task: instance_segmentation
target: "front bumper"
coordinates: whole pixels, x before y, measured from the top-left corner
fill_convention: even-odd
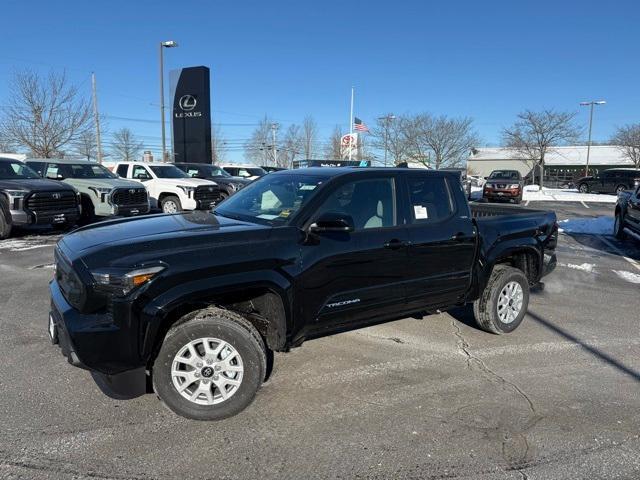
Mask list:
[[[488,191],[486,190],[483,191],[483,197],[489,199],[493,200],[504,199],[502,200],[511,199],[516,199],[521,197],[522,191],[518,189],[507,189],[501,190],[493,189]]]
[[[84,314],[73,308],[66,300],[56,280],[52,280],[49,287],[51,296],[50,319],[53,323],[58,343],[63,354],[72,365],[105,374],[111,375],[135,369],[144,366],[138,354],[137,337],[132,327],[128,317],[116,323],[111,312]]]
[[[65,224],[70,225],[74,225],[80,217],[80,212],[78,208],[74,209],[52,212],[42,212],[38,213],[26,210],[10,210],[12,224],[21,226],[32,225],[61,225]]]

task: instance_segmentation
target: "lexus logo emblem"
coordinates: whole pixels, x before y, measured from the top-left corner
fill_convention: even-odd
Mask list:
[[[59,199],[61,198],[61,194],[59,193],[53,193],[52,196],[54,199]]]
[[[196,98],[192,95],[184,95],[179,99],[178,103],[180,108],[184,111],[189,111],[193,110],[196,106],[197,102]]]

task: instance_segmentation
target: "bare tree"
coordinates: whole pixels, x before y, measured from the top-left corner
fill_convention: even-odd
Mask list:
[[[544,163],[546,155],[553,150],[553,147],[568,143],[575,142],[581,133],[581,129],[574,124],[575,113],[570,112],[559,112],[552,110],[545,110],[538,112],[527,110],[518,114],[516,122],[510,127],[503,130],[503,144],[512,149],[524,159],[530,161],[534,167],[534,180],[535,178],[535,168],[539,169],[539,183],[542,188],[544,181]]]
[[[631,160],[636,168],[640,168],[640,123],[630,124],[619,127],[617,127],[615,132],[610,141],[614,145],[618,146],[625,156]]]
[[[327,144],[325,148],[325,158],[329,160],[334,160],[341,159],[341,139],[342,135],[340,127],[336,126],[330,136]]]
[[[52,72],[45,79],[35,72],[24,71],[15,74],[10,83],[7,104],[4,117],[0,125],[0,137],[9,139],[20,147],[29,150],[30,154],[36,157],[49,158],[60,155],[64,147],[74,142],[91,127],[91,114],[90,105],[87,99],[81,97],[77,87],[69,83],[64,72],[60,74]]]
[[[277,144],[277,128],[276,131],[276,145],[273,145],[273,134],[272,127],[276,123],[271,119],[266,114],[252,134],[250,139],[245,144],[244,148],[246,157],[250,160],[259,165],[264,165],[275,164],[275,160]]]
[[[222,133],[220,127],[216,127],[212,129],[211,139],[212,149],[212,163],[215,164],[223,163],[226,159],[226,139]]]
[[[287,168],[291,168],[295,159],[303,154],[305,146],[304,128],[301,129],[301,127],[295,124],[291,124],[286,131],[278,155],[278,166]]]
[[[73,143],[73,152],[84,159],[89,160],[95,160],[97,157],[97,149],[96,136],[93,130],[89,129],[80,134],[79,137]]]
[[[382,151],[382,156],[385,157],[385,149],[387,154],[388,163],[396,165],[406,160],[410,151],[408,137],[405,131],[410,121],[409,117],[403,116],[395,116],[391,114],[387,114],[377,119],[375,126],[371,129],[372,141],[372,146]]]
[[[143,147],[143,143],[137,139],[130,129],[125,127],[117,131],[113,134],[113,138],[111,148],[114,156],[124,161],[133,161],[137,160]]]
[[[302,154],[305,159],[312,159],[314,155],[315,145],[317,138],[317,125],[314,119],[310,116],[306,116],[303,122],[302,127],[302,138],[303,142],[302,149]]]

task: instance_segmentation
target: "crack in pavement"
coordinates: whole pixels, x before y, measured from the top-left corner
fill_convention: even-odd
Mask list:
[[[492,430],[499,434],[501,438],[501,453],[504,459],[510,464],[519,463],[528,458],[530,447],[526,433],[538,423],[543,417],[537,413],[534,403],[531,399],[517,384],[508,380],[487,366],[484,361],[471,352],[469,343],[464,337],[460,328],[453,318],[451,324],[455,329],[454,334],[457,339],[458,351],[465,357],[468,370],[473,371],[475,366],[485,377],[496,380],[502,384],[507,386],[526,402],[527,407],[530,413],[526,422],[521,428],[514,428],[514,425],[504,425],[502,417],[497,419],[497,425],[487,425],[487,429]],[[526,474],[522,477],[526,480]]]

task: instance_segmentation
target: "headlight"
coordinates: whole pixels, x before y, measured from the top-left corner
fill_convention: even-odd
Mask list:
[[[28,192],[29,191],[19,190],[5,190],[5,191],[10,197],[17,198],[23,198]]]
[[[110,195],[113,190],[112,188],[108,187],[89,187],[89,189],[93,191],[98,198],[100,198],[101,202],[104,202],[106,198]]]
[[[93,271],[92,275],[96,288],[122,296],[125,296],[133,290],[147,283],[165,269],[164,265],[138,269],[127,272],[107,271]]]
[[[177,188],[180,188],[187,196],[191,196],[191,193],[195,191],[195,187],[189,186],[184,186],[178,185]]]
[[[509,186],[508,184],[508,189],[516,189],[520,187],[520,185],[518,184],[510,184]]]

